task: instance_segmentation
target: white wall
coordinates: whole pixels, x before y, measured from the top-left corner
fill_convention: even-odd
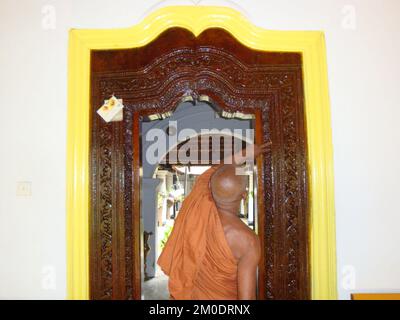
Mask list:
[[[126,27],[135,24],[153,7],[168,4],[189,4],[190,0],[184,1],[82,0],[0,0],[0,107],[2,119],[0,129],[0,298],[66,298],[65,208],[65,170],[67,41],[69,28],[99,28]],[[295,0],[270,0],[266,1],[246,0],[229,1],[203,1],[202,4],[226,4],[238,8],[243,7],[246,15],[257,25],[271,29],[322,30],[326,31],[332,108],[336,191],[338,269],[340,298],[347,299],[350,291],[400,291],[400,254],[397,246],[400,242],[400,219],[398,206],[400,166],[397,158],[400,154],[400,131],[397,124],[400,118],[397,93],[400,80],[400,45],[398,39],[400,24],[400,2],[396,0]],[[32,181],[32,196],[26,198],[16,197],[16,181]],[[344,281],[351,271],[355,272],[355,289],[348,291],[342,284],[352,285],[351,281]],[[52,21],[45,18],[54,8],[56,16],[54,29],[48,28]],[[355,8],[356,26],[352,25],[351,15]],[[6,98],[10,100],[8,109],[5,103]]]

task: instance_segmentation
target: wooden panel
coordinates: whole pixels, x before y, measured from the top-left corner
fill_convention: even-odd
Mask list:
[[[364,293],[360,293],[358,294],[352,294],[351,297],[352,300],[400,300],[400,293],[396,294],[397,293],[376,293],[372,294]]]
[[[246,148],[246,142],[236,137],[229,136],[218,134],[211,135],[205,134],[184,141],[178,144],[178,146],[169,151],[165,158],[161,160],[161,164],[176,165],[212,165],[217,163],[221,163],[226,156],[229,155],[233,156],[236,151]],[[183,147],[186,152],[187,160],[185,163],[181,163],[179,158],[177,155],[181,152]],[[170,154],[174,154],[174,156],[170,158]],[[207,158],[203,155],[207,154]],[[202,159],[202,154],[205,159]]]
[[[173,111],[185,95],[196,97],[207,95],[221,109],[231,112],[251,113],[256,115],[256,141],[273,141],[273,149],[258,162],[259,182],[259,231],[263,244],[263,260],[260,266],[260,299],[306,299],[310,298],[307,175],[307,166],[301,55],[297,53],[283,53],[256,51],[242,45],[223,29],[208,29],[197,37],[185,29],[173,28],[163,33],[154,41],[145,47],[121,50],[92,51],[91,98],[92,111],[91,180],[90,290],[92,299],[140,299],[140,283],[139,184],[140,148],[139,119],[145,115]],[[113,94],[124,100],[124,122],[107,124],[94,113],[103,101]],[[123,189],[124,195],[118,194]]]

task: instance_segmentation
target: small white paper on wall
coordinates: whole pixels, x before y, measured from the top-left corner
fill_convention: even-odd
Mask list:
[[[123,101],[122,99],[118,99],[113,95],[109,100],[105,100],[103,106],[98,109],[97,112],[104,120],[104,121],[109,122],[122,121],[123,119]]]

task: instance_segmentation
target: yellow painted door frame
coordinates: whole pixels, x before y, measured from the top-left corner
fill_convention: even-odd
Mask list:
[[[185,6],[164,7],[151,14],[136,26],[130,28],[103,30],[71,30],[69,35],[68,78],[67,180],[67,196],[66,200],[67,220],[67,293],[68,299],[89,299],[89,175],[90,103],[90,50],[124,49],[144,46],[153,40],[164,31],[172,27],[183,27],[198,35],[206,29],[218,27],[227,30],[239,41],[252,49],[283,52],[300,52],[303,57],[303,67],[305,106],[308,147],[308,162],[311,228],[310,241],[311,291],[313,299],[337,299],[336,250],[334,196],[333,155],[325,41],[323,31],[273,31],[260,28],[249,22],[241,13],[227,7]]]

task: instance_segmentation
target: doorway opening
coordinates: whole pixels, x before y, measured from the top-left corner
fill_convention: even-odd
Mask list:
[[[174,113],[165,119],[148,122],[142,122],[141,130],[142,136],[141,161],[142,165],[141,188],[142,199],[141,210],[143,246],[142,261],[142,290],[141,297],[145,300],[169,300],[168,279],[156,262],[164,247],[173,228],[174,222],[179,215],[179,211],[185,198],[191,191],[198,177],[213,165],[220,163],[226,156],[246,147],[246,143],[252,141],[253,136],[254,121],[248,114],[246,119],[240,118],[226,114],[222,115],[214,106],[207,103],[202,103],[195,105],[191,103],[182,103],[177,108]],[[239,216],[243,222],[256,232],[258,227],[257,204],[257,196],[256,169],[252,166],[247,169],[245,174],[248,178],[248,197],[241,202]],[[177,136],[189,129],[193,132],[180,135],[186,140],[178,139],[176,145],[168,146],[164,155],[148,171],[150,146],[148,139],[149,133],[153,132],[160,129],[168,135],[174,132]],[[208,129],[212,133],[200,134]],[[152,177],[148,177],[150,171]]]

